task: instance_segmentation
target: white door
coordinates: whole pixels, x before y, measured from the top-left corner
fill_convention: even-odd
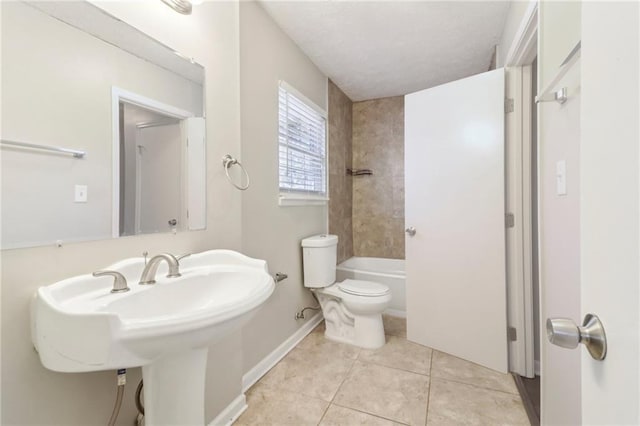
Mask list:
[[[607,352],[604,360],[594,360],[583,347],[571,350],[546,345],[546,357],[553,363],[561,350],[581,358],[581,373],[576,380],[559,371],[560,379],[570,381],[581,390],[581,423],[589,425],[640,425],[640,247],[639,116],[640,69],[639,64],[639,3],[583,2],[582,7],[582,41],[580,103],[580,246],[580,314],[576,317],[566,313],[560,315],[569,317],[579,324],[586,313],[596,314],[603,323],[607,340]],[[548,372],[543,363],[543,422],[545,417],[545,400],[568,404],[574,403],[561,388],[544,385],[544,379]],[[547,424],[558,423],[558,419],[546,414]],[[573,299],[557,303],[574,304]],[[562,142],[557,139],[540,143]]]
[[[405,155],[406,227],[415,229],[415,235],[406,237],[408,339],[502,372],[508,372],[505,259],[504,140],[504,69],[498,69],[405,96]]]

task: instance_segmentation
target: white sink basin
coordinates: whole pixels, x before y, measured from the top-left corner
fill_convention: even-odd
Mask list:
[[[122,293],[111,293],[113,277],[76,276],[38,289],[32,304],[32,339],[44,366],[51,370],[63,372],[85,372],[142,366],[145,383],[145,408],[147,424],[171,423],[172,419],[183,424],[201,424],[204,420],[203,404],[194,418],[187,413],[165,413],[160,406],[170,401],[169,407],[176,408],[176,395],[164,395],[163,387],[180,385],[171,392],[180,393],[197,381],[197,392],[204,394],[204,371],[208,347],[247,321],[251,315],[274,291],[274,283],[265,261],[250,258],[230,250],[212,250],[187,257],[180,261],[181,277],[167,279],[167,265],[163,262],[156,273],[156,285],[137,284],[144,266],[144,258],[127,259],[103,269],[121,272],[127,280],[130,291]],[[163,377],[164,370],[177,368],[189,383],[178,384],[175,377]],[[187,395],[184,399],[191,399],[188,405],[193,405],[193,395]],[[159,406],[156,414],[150,406]]]

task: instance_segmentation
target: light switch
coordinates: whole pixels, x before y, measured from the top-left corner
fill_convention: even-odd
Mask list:
[[[561,160],[556,163],[556,185],[557,195],[567,195],[566,171],[566,160]]]
[[[75,197],[74,201],[78,203],[86,203],[87,201],[87,195],[88,187],[85,185],[75,185]]]

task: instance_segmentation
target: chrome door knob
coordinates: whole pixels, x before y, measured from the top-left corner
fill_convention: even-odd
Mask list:
[[[580,343],[584,344],[591,356],[597,360],[603,360],[606,356],[607,349],[605,332],[602,324],[597,316],[592,314],[587,314],[584,319],[582,326],[577,326],[572,319],[564,318],[551,318],[547,319],[546,326],[548,340],[553,344],[564,348],[573,349],[577,347]]]
[[[412,237],[415,236],[416,232],[416,229],[413,227],[408,227],[410,228],[406,228],[405,231],[408,235]]]

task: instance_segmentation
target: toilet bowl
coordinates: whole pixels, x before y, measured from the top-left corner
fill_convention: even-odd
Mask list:
[[[319,300],[325,321],[325,337],[331,340],[354,345],[359,347],[371,349],[379,348],[385,344],[385,337],[381,314],[387,307],[391,300],[391,294],[389,289],[386,285],[376,282],[347,279],[341,282],[335,282],[338,236],[324,234],[306,238],[302,241],[304,274],[304,285],[312,290]]]

